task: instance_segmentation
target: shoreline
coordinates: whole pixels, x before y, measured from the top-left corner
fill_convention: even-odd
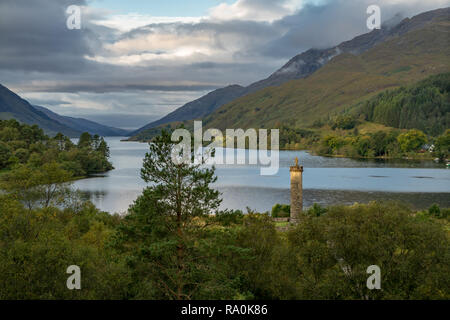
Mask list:
[[[302,148],[298,149],[286,148],[280,148],[279,151],[303,151],[309,153],[314,156],[318,156],[332,158],[343,158],[357,160],[395,160],[418,161],[432,161],[437,163],[448,164],[450,159],[439,160],[435,157],[413,157],[409,156],[397,157],[398,156],[392,157],[381,156],[379,157],[352,157],[344,155],[323,154],[315,152],[313,149],[308,149]],[[126,140],[124,139],[119,142],[128,142],[145,143],[149,143],[152,141],[140,140]],[[245,150],[249,150],[249,148],[245,148]]]

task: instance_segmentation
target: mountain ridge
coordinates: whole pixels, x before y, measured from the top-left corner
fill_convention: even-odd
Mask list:
[[[237,85],[230,85],[226,87],[217,89],[195,100],[191,101],[160,119],[150,123],[130,133],[130,136],[135,135],[142,131],[150,129],[167,123],[179,121],[190,120],[203,117],[209,114],[222,105],[240,96],[241,93],[244,89],[244,87]]]
[[[225,88],[220,88],[192,102],[188,103],[171,113],[171,117],[166,116],[159,120],[151,123],[131,133],[131,137],[147,129],[154,128],[160,125],[179,121],[199,119],[198,114],[204,114],[209,115],[208,110],[214,111],[231,102],[247,95],[269,87],[279,86],[290,81],[300,79],[306,78],[320,69],[336,56],[345,53],[350,53],[354,55],[359,55],[392,37],[399,36],[411,31],[421,28],[435,19],[443,16],[448,17],[450,8],[446,8],[425,12],[417,15],[412,18],[407,18],[398,22],[399,16],[395,17],[383,25],[382,29],[376,29],[368,33],[357,36],[336,46],[325,49],[310,49],[293,57],[283,66],[272,74],[267,78],[253,83],[248,86],[243,88],[239,86],[233,91],[233,95],[227,96],[221,96],[221,104],[215,101],[214,105],[208,105],[209,101],[203,98]],[[194,113],[189,117],[176,117],[179,110],[183,110],[188,105],[195,103],[201,112]]]
[[[125,136],[130,132],[123,129],[107,126],[87,119],[74,117],[64,116],[58,114],[52,111],[47,108],[40,106],[33,105],[34,108],[46,114],[50,118],[62,124],[81,132],[88,132],[91,134],[97,134],[103,136]]]
[[[252,128],[276,127],[276,123],[289,123],[294,127],[308,127],[318,118],[328,116],[332,113],[336,113],[383,90],[413,83],[435,74],[448,72],[450,68],[448,54],[450,46],[450,22],[449,15],[450,9],[445,9],[434,16],[431,22],[405,32],[403,23],[412,23],[417,26],[417,20],[404,21],[399,27],[402,31],[397,35],[392,37],[359,55],[354,55],[350,53],[343,53],[335,57],[328,63],[313,74],[306,78],[291,81],[277,87],[269,87],[240,98],[218,109],[212,114],[203,119],[208,126],[220,129],[227,127]]]
[[[85,131],[92,134],[107,135],[125,135],[128,131],[120,129],[104,126],[95,122],[85,119],[62,116],[53,112],[46,108],[32,105],[26,100],[4,86],[0,84],[0,119],[7,120],[12,118],[24,123],[31,125],[35,124],[43,128],[47,134],[54,135],[60,132],[70,137],[78,137]]]
[[[238,98],[218,108],[211,114],[201,119],[205,127],[222,129],[229,128],[275,128],[281,124],[289,125],[298,128],[304,128],[311,126],[313,122],[337,113],[384,90],[410,84],[435,74],[447,72],[450,67],[448,56],[449,48],[450,8],[423,13],[410,19],[408,18],[390,29],[391,36],[380,42],[379,38],[386,37],[378,32],[371,32],[372,36],[363,35],[352,39],[353,43],[362,42],[354,47],[365,51],[357,55],[348,42],[340,44],[349,50],[334,56],[324,65],[307,77],[290,81],[278,86],[270,86]],[[144,131],[130,140],[146,140],[151,136]],[[371,47],[368,51],[364,49],[363,45]],[[368,43],[368,38],[378,44]],[[294,56],[290,63],[296,61]],[[325,56],[333,52],[325,52]]]

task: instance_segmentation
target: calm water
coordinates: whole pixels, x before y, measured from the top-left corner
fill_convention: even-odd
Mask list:
[[[304,186],[304,207],[310,206],[315,202],[323,205],[336,204],[351,204],[355,202],[367,202],[371,200],[399,200],[407,202],[416,208],[424,208],[436,203],[450,208],[450,170],[443,165],[432,162],[376,161],[344,159],[313,156],[303,151],[280,151],[280,170],[276,176],[261,176],[259,167],[254,165],[218,166],[216,172],[218,180],[215,186],[222,193],[223,199],[222,208],[243,209],[247,207],[261,212],[269,210],[276,203],[289,203],[289,166],[293,164],[293,160],[297,155],[304,168],[303,182]],[[148,144],[133,142],[121,142],[119,137],[106,138],[111,151],[111,160],[116,169],[103,175],[77,181],[74,186],[79,189],[96,205],[102,210],[110,212],[125,212],[146,185],[139,176],[143,158],[148,149]]]

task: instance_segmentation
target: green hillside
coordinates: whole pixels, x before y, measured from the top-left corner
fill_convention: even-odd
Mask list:
[[[414,85],[393,90],[388,90],[365,102],[357,106],[355,112],[355,118],[363,119],[367,121],[379,123],[388,126],[403,129],[419,129],[431,135],[435,136],[444,132],[446,128],[450,128],[450,73],[446,73],[441,75],[433,76]]]
[[[343,54],[336,57],[329,63],[308,78],[299,80],[295,80],[278,87],[267,88],[236,100],[220,108],[204,120],[207,127],[220,129],[229,128],[273,128],[282,125],[299,128],[311,126],[316,120],[325,118],[332,114],[336,114],[351,106],[364,101],[384,90],[414,83],[432,75],[450,71],[450,60],[448,54],[450,47],[449,38],[450,24],[448,20],[439,19],[421,29],[410,32],[398,37],[393,38],[358,56]]]

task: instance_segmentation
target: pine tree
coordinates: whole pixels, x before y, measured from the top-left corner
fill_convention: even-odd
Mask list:
[[[150,145],[150,151],[146,154],[141,172],[142,179],[147,183],[151,183],[131,207],[118,236],[119,243],[125,246],[138,246],[134,251],[136,261],[143,261],[146,266],[143,271],[148,277],[151,288],[145,297],[151,296],[152,292],[157,292],[159,298],[164,297],[170,299],[191,299],[193,294],[202,287],[207,285],[207,278],[211,276],[207,270],[212,267],[208,262],[207,255],[202,248],[203,235],[209,214],[216,213],[221,202],[218,191],[211,189],[210,184],[215,182],[214,168],[204,168],[201,164],[173,163],[171,155],[173,145],[170,134],[164,130],[161,135],[155,138]],[[139,262],[135,267],[139,269],[138,265],[143,265]]]

